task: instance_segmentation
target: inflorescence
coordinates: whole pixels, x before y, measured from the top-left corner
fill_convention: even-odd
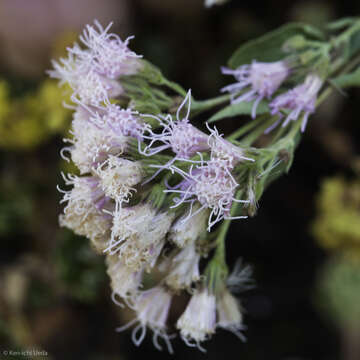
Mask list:
[[[175,325],[185,343],[203,350],[201,343],[212,336],[217,328],[228,329],[244,340],[242,332],[244,328],[241,307],[231,291],[233,287],[246,287],[251,273],[247,267],[235,269],[235,273],[228,275],[224,254],[219,250],[224,239],[222,225],[231,220],[247,217],[257,204],[255,173],[258,155],[256,150],[226,139],[216,128],[199,129],[190,122],[192,107],[191,90],[187,92],[179,106],[162,113],[141,113],[134,108],[124,85],[127,77],[143,77],[145,63],[141,57],[129,49],[129,37],[123,42],[117,35],[109,33],[110,25],[104,28],[96,21],[94,26],[88,25],[80,38],[81,42],[68,49],[68,57],[54,63],[50,76],[70,85],[74,110],[71,135],[61,153],[63,159],[75,163],[79,175],[63,175],[66,184],[71,190],[63,190],[64,213],[60,217],[60,224],[89,239],[97,252],[106,256],[107,271],[111,281],[113,302],[121,306],[125,303],[135,311],[136,318],[118,331],[135,324],[132,337],[135,344],[139,345],[145,337],[147,327],[153,331],[154,345],[161,350],[160,337],[172,352],[167,318],[174,297],[187,292],[192,297]],[[278,91],[293,71],[286,61],[268,63],[255,62],[235,69],[222,68],[223,73],[233,75],[237,82],[221,90],[229,93],[233,104],[253,100],[252,118],[256,118],[256,111],[260,102],[275,97],[269,104],[272,114],[278,116],[278,122],[285,116],[283,126],[300,119],[304,131],[309,114],[314,112],[317,95],[323,82],[317,74],[309,74],[302,84],[284,93]],[[152,274],[156,268],[163,278],[151,288],[143,288],[143,278]]]

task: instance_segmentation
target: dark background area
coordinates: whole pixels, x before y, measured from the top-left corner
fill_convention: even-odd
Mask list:
[[[206,354],[185,346],[179,338],[174,341],[175,355],[158,351],[153,347],[150,332],[139,349],[132,344],[130,332],[116,333],[115,328],[130,318],[111,303],[109,283],[101,259],[87,251],[87,242],[58,227],[57,218],[61,210],[55,184],[59,183],[61,136],[55,136],[38,147],[27,151],[0,149],[0,167],[3,190],[0,196],[0,217],[10,228],[1,233],[0,272],[2,290],[0,296],[0,349],[44,349],[54,359],[138,359],[143,358],[172,359],[216,359],[223,358],[259,360],[334,360],[342,358],[342,337],[332,320],[319,310],[316,288],[317,274],[328,255],[316,245],[309,229],[316,213],[314,199],[323,178],[341,173],[349,177],[354,175],[348,160],[359,152],[357,140],[360,134],[359,116],[357,110],[360,94],[359,90],[351,90],[346,97],[336,94],[326,102],[312,118],[296,154],[293,166],[289,173],[276,181],[264,194],[256,217],[245,221],[233,222],[227,239],[228,259],[230,265],[239,257],[253,266],[256,288],[240,295],[245,312],[247,342],[243,343],[231,333],[220,331],[206,344]],[[99,9],[84,5],[87,18],[71,25],[71,30],[77,30],[94,18],[112,19],[121,36],[137,35],[130,45],[134,50],[162,69],[167,77],[193,90],[194,97],[200,99],[215,96],[230,79],[222,76],[219,69],[241,43],[291,21],[306,21],[320,25],[325,21],[346,16],[354,16],[360,13],[360,3],[353,1],[247,1],[233,0],[223,6],[205,9],[201,0],[133,0],[105,15],[98,16]],[[9,80],[15,92],[31,91],[44,77],[44,70],[50,67],[51,45],[55,40],[50,37],[40,51],[39,69],[29,71],[11,62],[5,52],[1,53],[0,77]],[[25,300],[17,307],[10,304],[6,291],[10,273],[26,274]],[[226,119],[217,125],[224,132],[237,126],[244,118]],[[32,29],[26,23],[17,23],[16,27],[21,35],[29,39]],[[0,45],[8,42],[14,28],[4,28],[0,30]],[[74,10],[69,3],[64,12],[84,13],[80,5]],[[46,8],[41,16],[28,22],[33,24],[47,16]],[[24,48],[24,54],[36,51],[30,47]],[[205,115],[196,121],[206,121]],[[56,29],[66,29],[66,24]]]

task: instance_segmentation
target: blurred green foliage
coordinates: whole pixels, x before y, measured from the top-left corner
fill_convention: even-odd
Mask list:
[[[105,284],[107,279],[104,261],[102,257],[100,257],[89,247],[89,243],[87,239],[83,237],[74,236],[71,231],[65,230],[61,234],[62,238],[58,242],[58,246],[55,247],[54,257],[57,275],[60,285],[65,287],[65,293],[78,300],[84,302],[94,302],[99,294],[99,290],[100,286]]]
[[[360,183],[359,178],[351,181],[339,176],[324,180],[317,198],[317,204],[318,214],[312,228],[313,233],[319,245],[329,252],[331,256],[321,270],[318,282],[319,306],[329,314],[342,329],[360,329]]]
[[[345,252],[348,256],[360,259],[360,180],[350,182],[341,177],[333,177],[325,180],[318,195],[317,200],[318,215],[313,225],[312,230],[315,237],[320,246],[327,250]]]

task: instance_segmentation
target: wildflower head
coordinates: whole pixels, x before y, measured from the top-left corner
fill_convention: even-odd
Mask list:
[[[136,73],[140,69],[141,65],[139,60],[142,56],[138,55],[129,49],[129,41],[134,37],[129,37],[123,42],[118,35],[108,32],[113,23],[111,23],[104,29],[99,22],[95,20],[94,25],[87,25],[80,39],[90,50],[92,57],[92,62],[95,70],[100,74],[111,79],[116,79],[123,75],[131,75]]]
[[[179,189],[170,189],[165,192],[174,192],[179,194],[180,196],[174,199],[175,203],[174,208],[186,202],[191,204],[189,215],[184,221],[186,221],[192,216],[206,209],[210,209],[210,215],[208,219],[208,231],[215,224],[223,219],[234,219],[230,216],[230,212],[233,201],[238,202],[248,202],[235,199],[235,191],[239,185],[231,174],[229,169],[220,162],[211,161],[196,167],[195,171],[192,165],[187,173],[173,166],[171,170],[176,171],[182,175],[184,179],[179,185]],[[201,206],[193,213],[192,206],[197,200]]]
[[[196,250],[195,243],[191,243],[183,249],[175,256],[171,260],[171,264],[165,282],[167,286],[175,291],[185,289],[190,289],[192,283],[200,279],[199,266],[200,254]]]
[[[69,175],[64,177],[66,185],[74,185],[70,191],[59,190],[65,194],[61,202],[68,202],[64,209],[64,214],[60,215],[59,220],[60,226],[66,227],[74,231],[76,234],[85,236],[89,238],[96,251],[101,252],[106,241],[110,235],[111,223],[111,218],[103,212],[109,201],[99,187],[98,180],[93,177],[80,177]]]
[[[230,290],[235,293],[241,292],[253,288],[254,284],[252,278],[252,270],[251,266],[247,265],[244,266],[242,261],[240,258],[235,264],[233,270],[226,280],[226,284],[229,289]]]
[[[155,210],[146,204],[142,205],[138,205],[131,207],[122,208],[118,202],[113,215],[113,223],[111,236],[107,248],[103,251],[112,255],[114,254],[123,252],[125,243],[128,239],[127,247],[135,246],[138,236],[146,231],[155,214]],[[131,259],[124,258],[125,263],[129,266],[132,263]]]
[[[143,204],[128,208],[123,208],[118,207],[114,213],[113,221],[112,234],[107,247],[104,251],[110,254],[118,253],[124,260],[126,265],[132,269],[137,270],[145,266],[148,270],[154,266],[165,243],[165,237],[170,228],[173,216],[166,213],[157,213],[149,204]]]
[[[170,114],[164,117],[155,117],[163,128],[160,134],[151,133],[147,138],[151,140],[149,145],[145,149],[145,154],[152,155],[169,148],[176,154],[176,158],[181,159],[188,159],[193,156],[198,152],[208,150],[207,135],[202,132],[192,125],[190,124],[189,119],[191,104],[191,93],[190,89],[181,105],[179,107],[176,114],[176,118],[175,122]],[[185,117],[181,117],[182,109],[184,111],[187,104],[186,114]],[[157,147],[152,148],[153,144],[157,142],[163,143]]]
[[[111,129],[117,134],[130,137],[133,137],[139,140],[143,139],[144,132],[149,129],[151,129],[149,125],[141,121],[139,117],[137,112],[130,109],[131,108],[124,109],[117,105],[109,103],[104,107],[100,107],[98,113],[94,114],[94,118],[93,121],[102,127],[106,126]]]
[[[109,154],[116,155],[122,154],[125,150],[127,145],[127,138],[122,135],[116,134],[110,127],[106,126],[101,127],[90,121],[86,117],[80,116],[73,120],[72,132],[73,138],[67,141],[73,144],[71,148],[66,148],[70,151],[72,160],[79,169],[81,174],[89,173],[92,169],[97,167],[106,160]]]
[[[223,164],[222,166],[224,166],[229,169],[233,169],[239,162],[246,160],[251,161],[255,161],[252,159],[244,156],[244,151],[239,147],[224,139],[215,126],[212,130],[208,125],[208,128],[211,134],[208,139],[208,143],[211,150],[211,160],[215,162],[217,161]]]
[[[69,53],[67,58],[60,58],[59,61],[52,60],[52,65],[54,69],[48,71],[49,76],[59,80],[59,85],[64,85],[62,84],[68,83],[73,89],[79,77],[79,74],[81,65],[76,61],[76,57],[71,53]]]
[[[304,132],[308,119],[309,115],[315,111],[317,97],[318,93],[322,86],[323,80],[317,75],[312,74],[308,75],[303,83],[285,93],[278,96],[269,104],[273,114],[280,114],[281,109],[288,110],[289,112],[287,117],[283,123],[284,127],[292,120],[296,121],[303,112],[303,117],[301,129]]]
[[[168,237],[170,241],[174,243],[177,247],[182,248],[192,244],[206,232],[207,221],[210,213],[206,210],[196,213],[199,208],[200,207],[197,203],[193,208],[194,213],[196,214],[187,220],[187,216],[184,215],[175,221],[170,230]]]
[[[126,266],[125,262],[117,256],[111,255],[107,255],[106,260],[107,268],[107,272],[111,280],[111,286],[113,290],[113,299],[116,303],[116,295],[126,299],[130,297],[136,296],[136,295],[141,284],[143,270],[135,271],[130,268]]]
[[[95,21],[95,26],[88,25],[80,39],[87,48],[83,49],[76,42],[73,47],[68,48],[68,58],[62,58],[59,62],[53,61],[54,70],[49,71],[50,76],[59,79],[61,84],[67,82],[74,91],[72,98],[74,102],[79,102],[85,105],[90,105],[97,106],[106,102],[111,98],[117,97],[123,93],[123,88],[117,80],[121,75],[129,75],[134,74],[141,68],[140,57],[130,50],[128,46],[131,36],[123,42],[116,34],[107,33],[112,24],[110,24],[104,29],[99,22]]]
[[[241,313],[239,304],[234,296],[226,289],[225,289],[218,298],[217,303],[217,309],[218,315],[217,326],[230,331],[237,335],[240,339],[244,341],[245,339],[244,335],[240,331],[244,329],[242,312]]]
[[[100,184],[105,194],[110,197],[121,203],[125,201],[128,202],[132,194],[132,192],[137,190],[133,187],[142,180],[143,171],[140,163],[121,158],[111,155],[109,155],[108,159],[101,164],[95,171],[100,180]]]
[[[85,105],[94,105],[96,106],[109,101],[109,98],[116,97],[123,93],[123,90],[120,84],[115,81],[106,78],[101,75],[90,67],[85,74],[79,74],[79,75],[75,82],[72,86],[74,91],[73,99],[76,103],[77,100],[81,103]]]
[[[181,336],[187,345],[192,346],[198,346],[199,350],[205,351],[200,345],[200,342],[204,341],[210,337],[215,332],[216,324],[216,300],[215,295],[211,294],[205,287],[204,289],[198,290],[193,294],[184,312],[178,320],[176,327],[180,330]]]
[[[134,306],[133,307],[136,312],[136,318],[124,327],[117,328],[117,331],[121,331],[135,323],[139,323],[134,329],[132,335],[132,340],[138,347],[146,336],[146,328],[149,327],[154,332],[153,339],[154,344],[157,349],[163,350],[158,341],[159,336],[165,341],[170,353],[173,353],[172,347],[170,342],[170,338],[166,331],[166,324],[171,303],[172,298],[172,294],[159,285],[155,287],[139,293],[134,302]]]
[[[244,65],[234,70],[227,68],[222,68],[223,74],[232,75],[236,78],[237,83],[225,87],[221,90],[231,93],[232,103],[235,104],[244,101],[251,101],[255,100],[252,111],[252,117],[255,118],[256,114],[256,109],[260,101],[265,98],[270,98],[285,80],[288,76],[290,72],[289,66],[283,61],[268,63],[252,61],[254,62],[250,65]],[[246,89],[248,89],[246,92],[241,92]]]

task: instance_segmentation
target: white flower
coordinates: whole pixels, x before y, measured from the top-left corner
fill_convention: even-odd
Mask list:
[[[123,327],[117,328],[117,332],[124,330],[137,322],[139,323],[134,329],[132,333],[132,340],[138,347],[146,336],[146,328],[149,327],[154,332],[153,341],[156,348],[162,351],[162,349],[158,341],[159,336],[164,339],[170,353],[174,353],[173,352],[169,336],[166,332],[166,323],[172,299],[172,295],[161,286],[157,286],[146,291],[140,292],[135,301],[133,307],[136,312],[137,316],[135,319]],[[139,337],[137,337],[139,331],[141,331]]]
[[[101,253],[105,247],[107,241],[110,236],[111,220],[107,215],[95,208],[95,206],[89,206],[88,211],[83,215],[79,215],[77,204],[72,202],[66,208],[63,214],[59,216],[59,222],[60,226],[69,228],[74,231],[75,234],[85,236],[90,240],[93,247],[96,252]]]
[[[116,299],[116,295],[126,299],[130,297],[136,296],[136,295],[141,284],[143,270],[136,271],[126,266],[125,262],[117,256],[111,255],[107,255],[106,260],[107,268],[107,272],[111,280],[111,286],[113,290],[113,294],[112,296],[115,303],[119,304]]]
[[[125,151],[127,144],[127,138],[120,134],[116,134],[110,127],[104,126],[101,127],[91,121],[83,114],[87,112],[84,110],[80,110],[74,118],[71,132],[74,138],[65,140],[71,143],[72,147],[67,147],[66,150],[70,152],[72,160],[79,169],[81,174],[85,174],[91,172],[92,169],[105,161],[110,154],[115,155],[120,155]]]
[[[113,254],[118,253],[128,267],[137,270],[145,266],[148,270],[154,266],[161,251],[165,243],[165,237],[171,225],[174,216],[163,212],[156,215],[156,211],[148,204],[143,204],[128,208],[121,209],[119,206],[114,213],[112,235],[107,247],[104,251]]]
[[[199,266],[200,255],[196,251],[195,242],[189,244],[183,249],[173,258],[171,259],[169,273],[165,279],[166,284],[173,290],[189,289],[192,283],[200,279]]]
[[[195,292],[192,296],[188,305],[187,306],[185,311],[178,320],[176,327],[180,330],[181,336],[187,345],[191,346],[195,346],[197,345],[200,350],[205,351],[200,345],[201,342],[207,339],[215,332],[216,324],[216,300],[214,295],[209,293],[207,289],[203,289]],[[191,341],[193,341],[197,344],[192,344]]]
[[[99,22],[95,20],[94,22],[95,26],[87,25],[80,39],[90,50],[93,57],[92,61],[97,72],[111,79],[115,79],[122,75],[131,75],[136,73],[142,66],[139,60],[142,56],[136,54],[128,48],[129,41],[134,37],[129,37],[123,42],[118,35],[112,33],[108,33],[108,31],[112,25],[112,22],[104,29]]]
[[[226,289],[225,289],[217,301],[217,305],[218,317],[217,326],[230,331],[237,335],[240,339],[244,341],[246,340],[244,336],[240,331],[244,329],[243,323],[243,317],[238,303],[236,298]]]
[[[106,249],[104,251],[112,255],[122,251],[126,240],[129,240],[127,247],[131,246],[135,247],[138,236],[147,231],[149,224],[155,216],[155,210],[148,204],[138,205],[126,208],[121,208],[118,203],[113,214],[113,222],[111,238]]]
[[[123,109],[119,106],[115,104],[108,103],[105,107],[98,107],[98,112],[94,118],[94,121],[98,123],[101,127],[106,126],[112,129],[116,133],[125,136],[133,137],[139,140],[143,139],[144,132],[149,129],[150,129],[150,125],[146,124],[139,118],[138,113],[129,108]]]
[[[140,247],[143,260],[147,266],[148,270],[154,266],[156,262],[165,243],[165,238],[171,226],[172,222],[174,218],[174,214],[164,213],[158,213],[151,221],[148,228],[146,232],[141,234],[138,239],[139,249]]]
[[[64,212],[59,218],[60,226],[66,227],[73,230],[76,234],[88,237],[92,242],[92,244],[97,251],[102,251],[106,240],[110,236],[111,222],[111,217],[103,212],[104,207],[108,204],[108,200],[104,195],[98,185],[98,180],[93,177],[79,177],[71,175],[67,178],[63,175],[66,185],[74,185],[70,191],[59,190],[65,194],[61,202],[67,202]]]
[[[170,230],[168,238],[178,247],[183,248],[190,244],[194,243],[206,230],[206,225],[209,215],[208,211],[201,211],[193,216],[187,220],[187,214],[181,217],[175,221]],[[194,212],[198,211],[199,205],[194,205]]]
[[[54,70],[49,70],[48,73],[50,77],[54,78],[59,80],[59,84],[60,86],[67,83],[73,88],[75,87],[79,77],[79,72],[81,68],[84,64],[83,65],[76,61],[76,57],[71,53],[69,53],[67,58],[60,58],[59,62],[52,59],[52,63]]]
[[[109,155],[108,159],[101,164],[95,171],[96,175],[99,177],[101,186],[106,196],[110,197],[121,203],[124,202],[128,202],[132,194],[132,192],[137,190],[133,186],[137,185],[142,179],[143,172],[140,162],[136,162],[110,155]]]
[[[73,98],[74,102],[79,102],[85,105],[98,105],[109,100],[109,98],[118,96],[123,93],[123,89],[119,83],[111,79],[105,77],[96,71],[91,64],[91,55],[89,51],[80,49],[76,43],[75,46],[69,50],[68,58],[61,58],[59,62],[55,61],[52,62],[54,69],[48,72],[51,78],[55,78],[60,80],[59,84],[62,85],[66,83],[74,90]]]
[[[116,97],[123,93],[123,89],[119,83],[113,80],[105,78],[97,72],[90,68],[86,73],[79,75],[78,79],[72,84],[71,84],[74,91],[73,100],[76,102],[77,97],[81,104],[88,105],[99,105],[105,102],[110,98]]]
[[[228,277],[226,282],[227,286],[231,291],[235,293],[244,291],[250,289],[254,288],[254,282],[252,278],[252,267],[249,265],[243,265],[242,259],[238,259],[236,262],[234,267],[231,273]]]
[[[206,124],[211,134],[208,139],[208,143],[211,150],[211,161],[218,162],[226,169],[232,170],[238,163],[245,160],[250,161],[255,161],[252,159],[244,156],[244,151],[239,147],[224,139],[222,134],[220,134],[216,128],[212,129]]]

